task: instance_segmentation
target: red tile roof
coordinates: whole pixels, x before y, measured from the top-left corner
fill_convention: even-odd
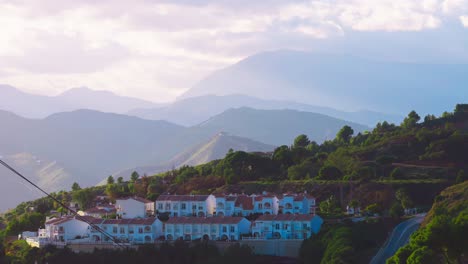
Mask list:
[[[101,208],[93,207],[95,208],[91,208],[85,211],[85,213],[90,214],[100,214],[102,215],[115,213],[116,211],[116,209],[114,208]]]
[[[102,222],[102,224],[111,225],[151,225],[158,219],[156,218],[137,218],[133,219],[107,219]]]
[[[316,215],[308,214],[280,214],[278,215],[263,215],[259,217],[258,217],[256,221],[311,221],[315,216]]]
[[[158,201],[205,201],[208,199],[209,195],[160,195],[157,200]]]
[[[246,218],[242,217],[172,217],[165,223],[168,224],[236,224],[240,222],[244,219]]]
[[[242,196],[238,196],[235,202],[235,207],[240,207],[244,210],[253,210],[254,208],[253,200],[252,197],[244,195],[240,195]]]
[[[130,197],[120,198],[116,200],[127,200],[132,199],[146,204],[149,203],[153,203],[153,201],[140,197],[134,196],[135,197]]]

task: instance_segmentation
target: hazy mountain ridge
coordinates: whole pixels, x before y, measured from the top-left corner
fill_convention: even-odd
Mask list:
[[[166,162],[161,163],[160,165],[146,166],[141,166],[113,173],[114,177],[123,177],[124,179],[128,179],[133,171],[137,171],[141,176],[142,174],[151,175],[166,171],[186,165],[194,166],[206,163],[213,160],[224,158],[230,149],[251,152],[266,152],[273,151],[275,147],[271,145],[266,144],[245,138],[230,135],[226,133],[218,133],[213,137],[206,141],[184,150]],[[99,183],[101,184],[105,184],[105,179]]]
[[[56,161],[50,161],[41,159],[29,153],[19,153],[10,155],[2,156],[2,160],[3,160],[12,166],[39,186],[49,192],[60,190],[64,188],[63,183],[71,181],[72,175],[68,172]],[[22,179],[15,175],[1,165],[0,170],[0,178],[2,178],[3,182],[0,186],[0,192],[4,197],[8,197],[8,199],[1,199],[0,204],[0,210],[13,207],[19,202],[37,198],[42,196],[42,193],[30,186]]]
[[[167,120],[181,125],[190,126],[195,125],[223,112],[231,108],[246,107],[265,110],[276,110],[287,109],[312,112],[323,114],[342,119],[372,126],[379,122],[386,121],[395,123],[399,123],[404,118],[401,116],[375,112],[373,111],[363,110],[352,112],[341,111],[336,109],[331,108],[299,103],[291,101],[273,100],[266,100],[250,96],[238,94],[232,94],[223,96],[211,95],[206,95],[182,99],[162,107],[148,109],[140,108],[129,111],[128,114],[151,120]]]
[[[228,153],[231,148],[236,151],[255,152],[269,152],[274,150],[275,146],[266,144],[246,138],[231,135],[221,132],[216,135],[208,141],[193,147],[179,154],[170,160],[168,163],[174,165],[174,167],[179,167],[184,165],[188,165],[192,166],[206,163],[210,161],[223,158]]]
[[[158,104],[135,98],[119,96],[107,91],[98,91],[92,90],[86,87],[74,88],[56,96],[48,96],[36,95],[23,92],[9,85],[0,85],[0,109],[3,110],[13,112],[24,117],[33,118],[43,118],[55,113],[71,111],[82,109],[87,109],[105,112],[125,113],[132,109],[143,107],[150,108],[158,106]]]
[[[295,137],[300,134],[304,134],[308,135],[310,139],[319,142],[334,138],[336,134],[344,125],[348,125],[352,127],[356,133],[367,130],[369,127],[320,114],[294,110],[260,110],[244,107],[240,108],[230,109],[192,128],[194,129],[205,130],[216,132],[224,131],[237,136],[244,137],[269,144],[278,146],[292,142]]]
[[[468,66],[463,64],[421,64],[397,62],[378,61],[345,55],[320,54],[286,50],[256,54],[228,67],[213,73],[195,85],[179,98],[186,98],[212,94],[217,95],[227,95],[235,93],[246,94],[256,97],[304,102],[315,105],[325,105],[347,110],[362,109],[371,109],[375,111],[392,113],[405,114],[413,109],[424,114],[428,113],[438,114],[449,109],[457,103],[468,101],[468,90],[464,88],[464,84],[468,82]]]

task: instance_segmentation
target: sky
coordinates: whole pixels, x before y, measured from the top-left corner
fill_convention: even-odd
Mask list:
[[[42,0],[38,1],[20,0],[0,1],[0,83],[9,84],[26,91],[46,95],[55,95],[73,87],[85,86],[98,90],[108,90],[120,95],[136,97],[158,102],[171,101],[202,79],[214,71],[230,65],[258,52],[282,49],[292,49],[316,52],[345,53],[385,60],[407,61],[421,63],[468,63],[468,0],[333,0],[313,1],[291,0],[174,0],[168,1],[128,0]]]

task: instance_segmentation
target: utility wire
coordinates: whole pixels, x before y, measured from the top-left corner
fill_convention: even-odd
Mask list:
[[[64,203],[48,193],[30,180],[1,159],[0,160],[0,164],[2,165],[11,171],[36,188],[40,191],[63,207],[70,211],[73,215],[77,219],[87,223],[88,224],[94,229],[102,234],[111,240],[117,245],[124,248],[125,246],[120,243],[110,234],[97,225],[91,222],[87,219],[84,217],[80,216],[77,212],[66,205]]]

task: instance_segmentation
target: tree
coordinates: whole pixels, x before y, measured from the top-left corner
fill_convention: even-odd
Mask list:
[[[304,134],[300,134],[302,135],[297,136],[294,141],[294,145],[293,143],[294,148],[302,147],[305,148],[310,142],[309,138]]]
[[[138,172],[134,171],[133,173],[132,171],[131,178],[131,182],[135,182],[139,179],[140,175],[139,176]]]
[[[401,188],[396,191],[395,194],[396,199],[400,202],[402,207],[406,209],[411,208],[415,205],[414,204],[411,198],[406,190]]]
[[[403,173],[401,169],[397,167],[392,170],[390,174],[390,178],[393,180],[397,179],[401,179],[403,175]]]
[[[122,184],[123,182],[123,177],[118,177],[117,182],[118,184]]]
[[[108,177],[107,180],[107,184],[110,185],[115,183],[115,181],[112,175]]]
[[[420,117],[413,109],[403,121],[401,125],[404,128],[409,129],[415,127],[418,122],[420,121]]]
[[[461,183],[467,180],[467,177],[465,175],[464,170],[460,170],[457,174],[456,181],[457,184]]]
[[[354,131],[350,126],[346,125],[344,126],[343,126],[337,134],[336,137],[337,140],[344,143],[349,143],[351,139],[353,134],[354,134]]]
[[[94,196],[90,190],[88,189],[83,189],[75,192],[73,192],[73,197],[72,195],[73,200],[77,202],[82,210],[86,209],[91,203],[94,198]]]
[[[382,210],[380,206],[376,203],[375,203],[368,205],[365,209],[365,211],[373,215],[377,214],[381,214]]]
[[[334,195],[331,195],[329,198],[323,201],[319,204],[320,212],[324,214],[332,214],[340,211],[339,205],[338,201]]]
[[[403,208],[400,203],[396,202],[391,206],[390,211],[390,216],[395,217],[393,218],[398,218],[404,215],[404,211]]]
[[[337,180],[341,178],[342,176],[342,172],[337,168],[333,166],[327,165],[325,165],[320,169],[318,177],[321,180]]]
[[[79,184],[75,182],[74,182],[72,186],[72,191],[76,191],[81,190],[81,188]]]

